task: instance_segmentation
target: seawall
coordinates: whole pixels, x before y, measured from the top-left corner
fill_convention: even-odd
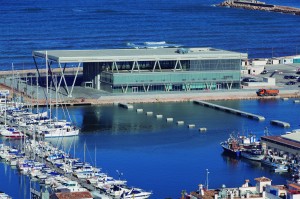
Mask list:
[[[235,1],[225,1],[217,5],[223,7],[239,8],[251,10],[257,10],[271,12],[285,13],[286,14],[300,15],[300,10],[299,8],[291,7],[286,6],[274,5],[259,3],[253,4],[255,3],[247,3]]]

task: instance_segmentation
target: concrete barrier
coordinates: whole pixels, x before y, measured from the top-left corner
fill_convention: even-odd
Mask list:
[[[145,113],[147,114],[146,115],[150,116],[153,115],[153,112],[149,111]]]
[[[188,124],[188,126],[187,124],[188,128],[195,128],[195,124]]]
[[[183,125],[184,123],[184,121],[177,121],[178,126],[179,125]]]
[[[163,115],[159,114],[155,116],[157,117],[155,118],[159,119],[163,118]]]
[[[207,128],[202,127],[200,128],[199,129],[200,132],[204,132],[207,131]]]
[[[173,122],[173,118],[166,118],[166,121],[169,122]]]
[[[136,112],[140,113],[143,112],[143,109],[136,109]]]

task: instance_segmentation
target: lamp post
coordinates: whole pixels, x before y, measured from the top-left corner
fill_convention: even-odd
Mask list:
[[[207,168],[206,170],[206,190],[208,190],[209,181],[208,180],[208,176],[209,172]]]

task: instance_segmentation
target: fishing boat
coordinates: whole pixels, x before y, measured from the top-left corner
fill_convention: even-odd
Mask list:
[[[243,156],[245,158],[257,160],[255,159],[261,159],[263,158],[261,148],[260,142],[257,141],[255,135],[251,134],[247,136],[235,136],[231,133],[230,136],[225,142],[221,142],[221,145],[225,153],[237,157]]]
[[[228,154],[236,157],[240,157],[241,153],[241,149],[239,145],[239,141],[236,137],[231,134],[230,135],[230,136],[227,141],[221,142],[220,144],[222,147],[224,151],[224,152]]]
[[[244,158],[251,160],[257,161],[261,161],[264,157],[264,155],[261,149],[248,149],[241,151],[241,156]]]

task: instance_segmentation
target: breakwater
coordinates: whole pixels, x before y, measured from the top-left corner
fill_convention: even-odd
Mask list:
[[[261,2],[257,3],[250,3],[241,1],[237,1],[227,0],[219,4],[217,6],[235,8],[239,8],[251,10],[257,10],[271,12],[285,13],[286,14],[300,15],[300,9],[298,8],[285,6],[266,4]]]

